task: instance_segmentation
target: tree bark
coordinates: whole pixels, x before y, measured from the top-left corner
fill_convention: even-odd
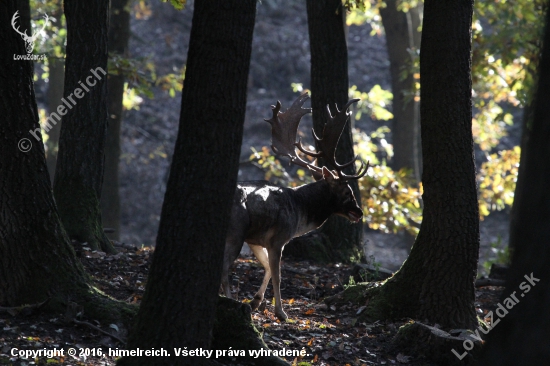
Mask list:
[[[89,1],[65,0],[64,7],[67,23],[67,51],[64,93],[65,115],[63,116],[56,170],[54,181],[54,195],[63,224],[70,238],[87,243],[92,248],[112,253],[116,250],[103,232],[99,202],[103,177],[105,140],[107,123],[107,108],[106,87],[108,14],[109,0]],[[64,114],[62,109],[58,114]]]
[[[86,315],[110,318],[118,313],[115,309],[98,306],[99,294],[89,286],[89,280],[75,254],[60,220],[52,194],[38,119],[38,114],[33,86],[33,73],[32,62],[12,59],[14,55],[26,54],[23,39],[10,27],[11,18],[17,9],[15,0],[0,1],[0,59],[2,66],[0,71],[0,134],[3,140],[0,146],[0,306],[16,306],[39,303],[51,299],[45,307],[60,312],[68,299],[84,305]],[[33,136],[33,132],[39,138],[38,142]]]
[[[31,19],[30,14],[30,0],[17,0],[16,10],[19,11],[19,19],[18,19],[20,26],[21,24],[20,29],[22,30],[26,29],[27,30],[27,34],[30,35],[32,31]]]
[[[514,200],[510,212],[509,242],[508,243],[509,251],[512,256],[514,252],[523,242],[523,238],[515,235],[519,233],[515,229],[522,218],[519,215],[520,213],[518,209],[522,200],[522,195],[527,193],[524,187],[526,177],[524,172],[525,168],[525,164],[522,163],[526,160],[526,154],[533,121],[533,107],[531,102],[525,105],[523,112],[522,127],[522,131],[520,143],[521,150],[520,157],[520,165],[518,169],[518,174],[514,196]]]
[[[347,102],[349,86],[347,44],[345,28],[345,11],[340,0],[307,0],[307,9],[311,59],[311,88],[312,92],[311,103],[313,111],[313,124],[315,131],[321,132],[328,120],[326,108],[328,104],[334,115],[336,104],[340,110]],[[352,224],[344,218],[337,216],[333,216],[321,227],[321,232],[329,238],[332,248],[339,254],[335,261],[354,262],[358,261],[364,256],[362,241],[362,223]],[[351,132],[353,121],[351,117],[341,136],[336,155],[336,160],[341,163],[348,162],[354,158],[353,143]],[[357,181],[350,181],[350,185],[359,203],[360,194]],[[353,165],[344,173],[351,174],[356,173]],[[319,159],[318,164],[322,166],[325,162]]]
[[[419,49],[421,34],[418,30],[420,23],[420,7],[412,8],[406,13],[397,9],[397,0],[386,0],[386,7],[379,9],[386,36],[387,47],[390,64],[390,69],[393,97],[393,125],[392,130],[394,151],[393,164],[394,171],[405,168],[410,170],[416,182],[420,182],[422,161],[420,139],[419,103],[415,101],[412,94],[415,89],[415,83],[412,64],[413,58],[409,52],[411,50]]]
[[[471,329],[477,326],[474,304],[475,297],[474,286],[477,265],[479,242],[479,222],[471,125],[471,65],[470,61],[471,27],[473,1],[464,0],[451,2],[434,0],[426,0],[420,62],[421,80],[421,126],[424,167],[422,178],[424,189],[424,215],[419,234],[408,258],[399,271],[382,286],[374,289],[369,304],[367,315],[376,318],[395,318],[408,317],[427,320],[446,328],[463,328]]]
[[[128,342],[128,349],[159,347],[167,349],[184,347],[210,349],[210,345],[220,282],[225,239],[233,196],[235,192],[246,105],[246,93],[256,6],[256,0],[205,1],[197,0],[195,3],[188,55],[179,131],[162,211],[156,249],[145,293],[135,325]],[[129,358],[122,361],[122,365],[207,365],[210,360],[203,358],[175,357],[173,351],[171,357]]]
[[[47,101],[48,113],[56,112],[58,107],[62,102],[64,87],[65,61],[64,57],[57,57],[53,54],[48,60],[49,77],[47,94],[46,97]],[[61,123],[56,123],[48,132],[48,139],[46,142],[47,149],[46,160],[52,185],[53,185],[57,161]],[[61,18],[63,11],[60,3],[53,14],[51,14],[50,21],[59,28],[61,27]]]
[[[56,112],[58,106],[62,104],[64,82],[65,64],[65,60],[60,58],[48,58],[49,78],[47,97],[48,113]],[[61,123],[52,126],[48,133],[48,139],[46,143],[48,149],[46,159],[51,182],[53,185],[57,161],[57,156],[58,152]]]
[[[502,303],[508,304],[505,316],[496,329],[489,334],[484,356],[482,360],[484,365],[535,365],[550,359],[550,315],[548,311],[550,304],[550,269],[548,265],[550,258],[550,248],[548,241],[550,237],[550,168],[550,87],[550,11],[547,10],[546,24],[537,90],[534,102],[532,123],[529,130],[529,144],[522,146],[521,168],[518,183],[521,177],[524,184],[516,186],[516,194],[520,193],[521,200],[514,200],[514,206],[517,211],[517,220],[511,224],[510,232],[516,240],[507,280],[507,284]],[[505,299],[513,299],[513,294],[519,301],[506,302]]]
[[[121,71],[117,74],[109,74],[107,89],[109,122],[107,132],[105,150],[105,163],[104,178],[100,203],[102,213],[103,226],[114,229],[114,233],[108,235],[111,239],[120,240],[120,211],[119,178],[120,138],[120,133],[123,110],[122,104],[125,78]],[[130,35],[130,14],[128,10],[128,0],[111,0],[111,8],[109,38],[109,52],[113,54],[128,57],[128,43]]]

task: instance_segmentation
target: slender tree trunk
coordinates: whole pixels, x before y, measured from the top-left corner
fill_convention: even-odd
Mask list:
[[[112,253],[116,251],[103,232],[99,203],[103,177],[105,140],[107,123],[107,107],[106,88],[108,14],[109,0],[89,1],[65,0],[64,7],[67,23],[67,51],[64,96],[65,108],[58,111],[63,117],[54,185],[54,192],[62,222],[70,237],[81,242],[87,242],[90,247]]]
[[[507,313],[500,324],[489,334],[482,365],[538,365],[550,360],[550,314],[548,310],[550,306],[550,268],[548,264],[550,257],[550,194],[548,188],[550,184],[550,13],[547,9],[546,25],[541,62],[539,66],[539,76],[536,96],[534,102],[532,123],[529,129],[529,143],[523,146],[518,184],[521,178],[524,184],[516,186],[516,194],[520,193],[521,200],[514,200],[514,206],[517,212],[516,221],[511,224],[510,233],[517,240],[507,280],[506,290],[501,303],[505,304]]]
[[[397,9],[397,0],[387,0],[385,8],[380,8],[380,13],[385,32],[389,59],[393,98],[393,111],[394,117],[392,130],[394,151],[393,168],[397,170],[404,168],[410,169],[415,180],[420,181],[422,163],[420,137],[419,103],[414,100],[415,81],[413,75],[412,58],[410,51],[420,49],[420,40],[421,34],[418,30],[421,9],[418,7],[411,9],[406,13]]]
[[[170,350],[181,347],[209,349],[219,289],[226,232],[228,227],[230,210],[235,191],[246,104],[246,93],[256,6],[256,0],[220,0],[216,1],[196,0],[188,54],[179,131],[163,206],[155,254],[141,307],[128,343],[128,349],[160,347]],[[204,358],[175,357],[173,351],[171,357],[130,358],[122,361],[123,365],[201,365],[210,362]]]
[[[108,107],[109,123],[107,131],[105,151],[105,165],[104,178],[101,197],[101,205],[103,226],[114,229],[114,233],[108,235],[111,239],[120,240],[120,211],[119,178],[120,138],[120,132],[123,110],[122,101],[123,97],[125,77],[120,71],[117,75],[109,75],[108,84]],[[128,42],[130,34],[130,14],[128,10],[128,0],[111,0],[111,7],[109,36],[109,53],[126,57],[128,56]]]
[[[474,285],[476,274],[479,244],[479,218],[477,201],[471,123],[471,65],[470,61],[471,25],[473,2],[468,0],[452,1],[426,0],[420,64],[421,78],[421,112],[422,146],[424,165],[422,180],[424,187],[424,215],[420,230],[409,257],[398,272],[382,286],[373,291],[368,310],[371,316],[377,318],[395,318],[408,317],[427,320],[440,325],[444,328],[474,328],[477,324],[474,303],[475,298]]]
[[[58,106],[62,104],[64,88],[65,64],[65,59],[61,57],[59,58],[53,56],[48,58],[49,78],[47,94],[46,96],[47,100],[48,113],[57,112]],[[61,122],[51,126],[53,127],[48,131],[48,139],[46,142],[47,149],[46,160],[51,181],[53,185],[57,162],[57,158],[59,143],[59,139],[61,127]],[[61,4],[59,4],[55,12],[51,14],[50,21],[59,28],[61,28],[61,19],[63,12]]]
[[[513,256],[514,251],[523,244],[523,237],[516,237],[517,232],[516,228],[521,219],[519,210],[521,199],[522,201],[522,195],[527,193],[524,187],[526,177],[524,172],[525,168],[525,164],[522,163],[526,160],[526,154],[533,121],[533,108],[532,104],[527,104],[524,108],[523,112],[522,127],[522,132],[520,144],[521,149],[520,160],[520,165],[518,169],[518,176],[516,184],[516,189],[514,195],[514,201],[510,211],[509,243],[508,244],[510,252]]]
[[[64,84],[65,63],[64,59],[56,58],[48,58],[49,78],[47,97],[48,113],[56,112],[59,105],[62,105],[63,90]],[[46,159],[49,173],[52,184],[53,184],[57,161],[57,157],[59,142],[59,138],[61,127],[61,122],[51,126],[53,127],[48,131],[48,139],[46,143],[48,149]]]
[[[117,309],[97,306],[100,297],[88,284],[89,280],[76,257],[60,220],[53,197],[41,137],[34,91],[32,62],[12,59],[14,55],[26,54],[23,39],[10,27],[11,18],[17,9],[17,0],[0,1],[0,61],[2,66],[0,70],[0,133],[2,137],[0,149],[0,306],[18,306],[26,304],[34,304],[50,299],[46,307],[61,312],[68,299],[84,306],[85,314],[105,318],[117,315]]]
[[[345,16],[345,11],[340,0],[307,0],[307,9],[311,56],[311,85],[312,95],[311,102],[313,110],[313,124],[316,131],[322,131],[328,120],[326,109],[328,104],[333,114],[335,113],[335,103],[340,109],[347,103],[349,86],[348,77],[348,64]],[[337,216],[332,216],[323,226],[321,230],[329,239],[333,248],[338,252],[340,258],[334,259],[348,262],[354,262],[359,260],[364,256],[362,242],[362,223],[352,224],[344,218]],[[351,134],[352,120],[350,119],[343,132],[338,147],[336,160],[341,163],[348,162],[355,157],[353,150],[353,142]],[[356,197],[360,196],[357,181],[349,181]],[[355,173],[355,166],[344,172],[350,174]],[[323,161],[319,161],[319,166],[325,163]]]

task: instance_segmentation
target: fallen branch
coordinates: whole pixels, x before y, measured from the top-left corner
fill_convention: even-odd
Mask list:
[[[0,313],[3,312],[9,313],[10,315],[15,316],[21,313],[23,313],[23,315],[30,315],[33,311],[38,309],[40,308],[47,303],[50,299],[49,298],[44,301],[40,303],[28,305],[23,305],[16,307],[1,307],[0,305]]]
[[[482,278],[475,281],[475,287],[494,286],[505,286],[505,280],[496,279],[488,278]]]

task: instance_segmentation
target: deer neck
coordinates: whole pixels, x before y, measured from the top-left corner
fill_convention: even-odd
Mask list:
[[[302,234],[317,228],[323,224],[335,210],[335,203],[328,183],[324,179],[316,182],[301,186],[294,189],[295,195],[293,196],[301,209],[301,216],[300,221],[302,228]],[[305,231],[306,228],[310,230]]]

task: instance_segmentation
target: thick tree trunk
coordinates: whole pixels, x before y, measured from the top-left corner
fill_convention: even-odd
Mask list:
[[[18,19],[20,26],[21,31],[25,29],[28,30],[26,34],[30,35],[32,29],[30,13],[30,0],[17,0],[16,3],[16,10],[19,11],[19,19]]]
[[[347,103],[349,86],[347,44],[345,28],[345,11],[340,0],[307,0],[307,9],[311,56],[311,85],[312,95],[311,102],[313,110],[313,124],[316,131],[322,131],[328,120],[326,108],[329,104],[333,115],[335,111],[335,103],[340,110]],[[354,262],[359,260],[363,257],[362,234],[362,223],[352,224],[344,218],[337,216],[333,216],[321,227],[321,232],[329,238],[332,248],[339,254],[335,261]],[[341,163],[348,162],[354,158],[353,143],[351,132],[353,122],[351,118],[343,132],[337,149],[336,160]],[[360,196],[357,181],[350,181],[350,185],[359,201]],[[348,174],[355,173],[355,166],[344,172]],[[325,161],[318,161],[319,165],[323,165]]]
[[[109,122],[107,132],[105,150],[105,163],[104,178],[100,203],[101,203],[103,226],[114,229],[114,233],[108,235],[111,239],[120,240],[120,211],[119,178],[120,138],[120,132],[123,109],[122,104],[125,78],[121,71],[117,75],[109,75],[108,84],[108,108]],[[128,42],[130,34],[130,14],[128,11],[128,0],[111,0],[111,7],[109,36],[109,53],[127,57]]]
[[[180,347],[209,349],[221,275],[223,255],[231,205],[235,191],[246,104],[246,93],[256,6],[256,0],[205,1],[197,0],[195,4],[185,77],[186,83],[182,93],[182,105],[179,131],[162,211],[156,250],[145,293],[135,325],[128,342],[128,349],[159,347],[171,350]],[[170,357],[131,358],[121,361],[125,365],[207,365],[210,360],[203,358],[176,357],[173,351]]]
[[[4,139],[4,143],[0,144],[0,277],[0,304],[6,306],[37,303],[46,300],[51,289],[69,287],[70,276],[75,276],[75,280],[83,280],[82,267],[78,265],[71,247],[59,220],[51,192],[51,187],[46,167],[42,142],[34,140],[28,130],[40,130],[32,80],[33,75],[32,62],[13,59],[13,55],[25,55],[26,51],[22,39],[10,26],[11,18],[18,8],[13,0],[0,3],[0,41],[3,45],[0,49],[3,66],[0,70],[0,113],[2,117],[0,125],[0,133]]]
[[[260,334],[253,324],[251,314],[251,309],[249,305],[224,297],[219,297],[216,310],[216,317],[213,329],[213,333],[212,350],[252,350],[269,349],[260,337]],[[261,358],[245,357],[239,357],[239,364],[261,365],[264,366],[289,366],[289,364],[280,358],[273,356],[266,356]],[[217,361],[229,365],[234,364],[235,357],[221,357]]]
[[[385,32],[389,59],[393,98],[393,112],[394,116],[392,130],[394,151],[393,166],[395,170],[406,168],[411,170],[416,181],[420,181],[422,163],[420,137],[419,103],[414,101],[413,94],[415,89],[412,64],[413,58],[408,51],[420,48],[421,33],[417,30],[420,23],[420,11],[418,7],[410,9],[407,13],[397,10],[397,0],[387,0],[385,8],[380,8],[380,13]],[[403,78],[404,71],[407,76]]]
[[[64,105],[57,111],[63,118],[54,184],[54,192],[56,201],[63,224],[69,236],[81,242],[87,242],[90,247],[112,253],[116,251],[103,232],[99,203],[103,177],[105,140],[107,123],[107,106],[106,89],[108,12],[109,0],[89,1],[65,0],[64,7],[67,23],[67,51],[64,96]]]
[[[76,257],[60,220],[52,194],[41,137],[33,85],[32,61],[13,60],[13,55],[26,55],[23,39],[10,27],[11,18],[17,9],[15,0],[0,1],[0,61],[2,65],[0,71],[0,131],[3,141],[0,146],[0,306],[18,306],[26,304],[34,304],[50,299],[47,306],[59,312],[68,299],[84,306],[86,315],[114,318],[118,313],[116,309],[98,306],[99,295],[88,285],[88,278]],[[36,142],[33,133],[39,138]]]
[[[479,219],[476,190],[471,119],[470,37],[473,2],[465,0],[450,2],[435,0],[426,0],[420,64],[421,70],[421,111],[422,145],[424,164],[422,179],[424,187],[424,215],[420,230],[409,257],[398,272],[382,286],[373,290],[367,314],[375,318],[395,318],[408,317],[427,320],[440,325],[444,328],[474,328],[477,324],[474,303],[474,281],[476,276],[479,242]]]
[[[511,266],[508,275],[506,288],[502,303],[507,304],[507,313],[495,330],[491,331],[484,355],[483,365],[536,365],[550,359],[550,314],[548,310],[550,306],[550,248],[549,244],[550,230],[550,158],[550,11],[547,11],[545,32],[541,62],[539,66],[539,79],[534,103],[532,123],[529,130],[529,144],[522,146],[521,168],[518,183],[521,178],[524,184],[517,185],[516,192],[522,199],[514,201],[514,206],[517,211],[516,221],[511,224],[510,232],[516,240]],[[508,302],[504,300],[507,296]]]
[[[49,75],[49,79],[47,97],[48,113],[56,112],[59,105],[62,105],[62,101],[64,84],[65,60],[51,57],[53,58],[48,59]],[[61,126],[61,122],[59,122],[50,129],[48,133],[48,139],[46,142],[48,149],[46,159],[49,173],[52,184],[53,184],[57,162],[57,158]]]

